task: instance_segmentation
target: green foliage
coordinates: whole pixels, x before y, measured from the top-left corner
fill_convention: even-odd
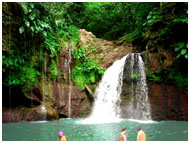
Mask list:
[[[79,48],[73,51],[73,55],[74,59],[83,61],[86,60],[86,51],[85,51],[81,48]]]
[[[17,3],[3,3],[3,21],[7,22],[4,22],[3,27],[9,29],[11,32],[9,37],[13,39],[6,41],[7,50],[3,51],[3,58],[2,56],[3,64],[3,85],[7,86],[16,87],[21,86],[23,91],[30,88],[32,84],[39,81],[40,79],[39,75],[44,71],[43,65],[45,53],[46,53],[46,59],[50,59],[48,70],[50,70],[51,75],[54,80],[57,79],[58,74],[56,62],[54,60],[58,55],[61,49],[65,47],[64,44],[66,42],[72,42],[76,45],[79,39],[79,30],[73,25],[66,21],[68,15],[67,15],[66,11],[61,11],[60,8],[68,11],[73,4],[63,3],[37,3],[19,2]],[[16,13],[14,7],[17,7]],[[14,27],[14,30],[9,28]],[[14,42],[10,40],[15,39]]]
[[[163,82],[169,84],[176,84],[177,86],[184,87],[187,89],[188,85],[188,79],[187,75],[186,75],[183,73],[179,71],[177,67],[172,67],[168,68],[161,68],[154,72],[148,71],[150,70],[146,71],[146,75],[149,82],[159,83]]]
[[[50,32],[46,33],[45,40],[43,46],[44,44],[44,49],[45,47],[48,52],[50,57],[52,58],[56,56],[57,56],[57,55],[61,49],[60,45],[59,44],[59,40],[55,37],[56,36],[51,33]]]
[[[57,66],[55,61],[54,61],[52,58],[50,67],[53,79],[56,80],[58,76]]]
[[[188,58],[188,43],[185,44],[184,42],[181,42],[174,44],[175,52],[178,53],[177,56],[177,58],[180,58],[182,56],[186,58],[187,60]]]
[[[76,45],[78,43],[79,37],[79,31],[75,26],[71,25],[68,27],[68,30],[69,36],[67,35],[69,37],[65,38],[67,37],[63,38],[65,39],[71,42],[71,41],[75,43]]]
[[[48,51],[51,58],[55,57],[57,55],[61,48],[59,44],[59,39],[57,38],[57,34],[52,30],[56,28],[55,27],[53,23],[52,26],[50,22],[52,18],[52,17],[48,15],[45,18],[45,14],[44,16],[41,16],[43,13],[48,11],[48,9],[45,9],[42,5],[31,3],[19,3],[21,6],[25,14],[23,17],[23,24],[20,28],[19,30],[21,35],[24,31],[24,29],[28,29],[31,33],[32,37],[33,36],[37,33],[41,33],[40,34],[44,41],[44,49]],[[39,11],[42,10],[44,11]]]
[[[141,32],[146,34],[138,34],[134,36],[134,38],[133,42],[138,42],[137,45],[141,47],[142,50],[147,44],[149,50],[153,49],[152,53],[159,51],[159,49],[169,50],[174,56],[177,55],[175,60],[174,63],[178,63],[177,66],[173,64],[171,67],[167,68],[161,68],[157,71],[153,72],[149,71],[146,72],[147,78],[149,82],[153,82],[158,83],[163,82],[169,84],[174,84],[179,86],[184,87],[187,89],[188,80],[187,73],[187,69],[183,67],[187,67],[188,51],[188,43],[187,39],[188,33],[187,34],[188,24],[188,8],[186,3],[163,3],[162,7],[158,7],[152,8],[147,16],[146,20],[143,25],[143,29],[139,29]]]
[[[85,87],[84,84],[88,84],[93,83],[97,80],[95,79],[100,79],[103,74],[105,70],[106,69],[100,68],[94,64],[92,60],[87,58],[86,56],[86,52],[81,48],[79,48],[73,51],[73,56],[76,61],[75,66],[72,70],[72,79],[80,86],[83,91]]]
[[[132,43],[133,41],[135,36],[136,38],[138,34],[138,30],[137,29],[132,32],[126,35],[125,35],[118,40],[120,43],[124,43],[126,42],[129,43],[127,42]]]
[[[174,19],[173,20],[174,23],[179,23],[180,22],[184,23],[188,23],[188,10],[186,10],[185,14],[182,14],[177,17]],[[187,3],[187,5],[188,5],[188,4]]]
[[[136,71],[132,73],[131,78],[133,79],[137,79],[138,77],[138,73]]]
[[[23,67],[18,78],[12,78],[15,80],[19,78],[19,77],[23,77],[19,79],[21,79],[23,83],[22,86],[23,84],[22,90],[25,91],[26,91],[32,87],[33,83],[39,82],[38,81],[37,75],[38,76],[42,75],[41,74],[40,72],[33,68]],[[9,85],[11,85],[10,82]],[[28,84],[25,84],[26,83]]]
[[[39,10],[41,10],[45,11],[46,10],[42,8],[39,4],[22,2],[17,3],[19,4],[24,12],[22,25],[19,30],[21,34],[25,31],[23,30],[27,28],[31,31],[32,35],[34,35],[34,33],[51,31],[52,29],[52,27],[48,24],[49,20],[49,18],[48,17],[44,17],[40,15],[40,14],[44,13]]]
[[[152,72],[148,70],[147,72],[146,70],[146,74],[148,81],[153,82],[157,82],[155,83],[160,82],[162,81],[158,71],[154,73],[152,73]]]
[[[171,52],[177,54],[177,60],[181,61],[181,63],[187,62],[188,52],[187,32],[188,22],[188,14],[187,3],[149,3],[130,3],[126,2],[120,3],[100,2],[80,3],[68,2],[58,3],[54,2],[50,3],[45,3],[20,2],[16,3],[3,3],[2,21],[4,33],[10,32],[9,38],[3,37],[3,42],[6,41],[3,48],[2,64],[3,78],[3,84],[7,86],[21,86],[25,89],[29,88],[32,84],[40,79],[39,76],[43,69],[41,64],[44,60],[45,53],[50,62],[49,68],[51,72],[53,79],[56,79],[58,75],[57,69],[57,65],[55,61],[60,51],[65,47],[64,43],[73,43],[77,45],[79,38],[79,28],[83,28],[94,33],[98,37],[110,40],[118,40],[121,36],[120,43],[124,42],[128,42],[140,45],[144,51],[144,49],[147,42],[152,40],[153,46],[160,44],[167,49],[171,50]],[[72,77],[81,88],[84,89],[84,83],[92,83],[101,78],[101,77],[105,70],[98,67],[92,60],[87,58],[87,53],[80,48],[73,51],[73,56],[75,60],[75,66],[72,72]],[[186,80],[183,71],[163,70],[160,72],[147,72],[147,76],[150,81],[160,82],[163,81],[171,81],[181,86],[187,86],[181,82]],[[130,77],[135,78],[139,76],[135,73]],[[96,52],[96,49],[91,49],[95,52]],[[173,76],[175,72],[177,75]],[[27,87],[24,85],[30,85]]]
[[[23,26],[19,28],[19,31],[21,35],[24,31],[24,27]]]
[[[168,69],[164,69],[163,74],[167,75],[165,77],[165,82],[168,83],[174,83],[179,86],[181,87],[185,87],[187,90],[188,86],[188,79],[187,75],[185,75],[177,69],[175,68],[166,68]]]
[[[56,14],[51,11],[52,5],[57,12],[61,10],[59,9],[58,9],[60,5],[56,3],[48,4],[50,3],[36,3],[38,4],[30,3],[19,3],[23,9],[25,14],[23,17],[23,26],[21,26],[19,30],[21,34],[23,33],[25,28],[28,28],[31,32],[32,36],[36,33],[40,33],[40,34],[44,41],[44,49],[48,51],[51,58],[55,57],[61,49],[60,44],[59,44],[61,39],[64,39],[64,41],[77,43],[79,39],[79,33],[77,28],[73,25],[72,25],[67,26],[66,22],[65,24],[64,18],[60,19],[60,15],[58,15],[63,13],[56,13]],[[64,6],[68,4],[61,4],[62,7],[66,7]],[[50,13],[52,14],[50,16],[49,12]]]
[[[161,16],[159,11],[150,11],[149,15],[147,16],[147,20],[146,21],[143,25],[151,26],[155,23],[160,22],[158,21],[162,21],[162,14]]]
[[[144,7],[144,9],[138,9],[136,14],[133,15],[140,15],[137,13],[142,13],[142,19],[139,18],[141,17],[136,16],[136,26],[134,30],[133,29],[131,33],[126,33],[126,37],[125,35],[126,40],[122,40],[122,41],[126,42],[131,42],[142,48],[140,49],[144,49],[145,43],[145,42],[149,41],[156,44],[152,44],[152,46],[162,45],[162,46],[167,48],[168,49],[178,42],[182,42],[187,43],[187,32],[188,14],[187,3],[161,3],[159,7],[159,3],[158,3],[154,5],[145,10],[145,6],[142,5],[144,4],[139,4],[139,7]],[[149,43],[149,48],[151,48],[150,44]],[[183,50],[183,53],[185,53],[185,50]],[[172,52],[175,50],[171,49],[174,50],[170,52]]]
[[[85,27],[89,31],[91,31],[98,37],[104,38],[110,40],[116,40],[125,35],[134,32],[134,31],[139,32],[139,29],[142,29],[143,25],[148,14],[150,10],[151,10],[159,4],[157,3],[84,3],[84,9],[80,12],[85,15],[83,16],[80,25],[80,27]]]
[[[40,74],[40,72],[28,65],[31,65],[31,63],[27,61],[25,61],[27,55],[21,55],[20,57],[13,55],[16,53],[10,51],[10,53],[7,58],[4,54],[2,57],[3,73],[3,75],[6,74],[4,81],[3,79],[3,84],[6,86],[16,87],[21,85],[22,86],[22,90],[24,91],[30,88],[31,88],[32,84],[38,81],[38,78],[37,78]]]

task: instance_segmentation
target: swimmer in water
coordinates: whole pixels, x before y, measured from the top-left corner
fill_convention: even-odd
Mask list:
[[[64,136],[64,132],[63,131],[59,131],[58,133],[59,139],[59,141],[67,141],[66,136]]]

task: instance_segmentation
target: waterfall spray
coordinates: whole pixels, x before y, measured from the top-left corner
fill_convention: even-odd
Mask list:
[[[121,121],[119,120],[120,116],[120,94],[122,89],[121,89],[123,81],[123,69],[125,62],[126,57],[127,59],[127,55],[120,60],[115,61],[112,66],[107,69],[104,74],[101,81],[96,89],[94,96],[95,97],[95,101],[92,113],[91,113],[90,117],[83,121],[86,123],[94,123],[92,122],[101,123],[110,122]]]
[[[103,123],[119,121],[122,117],[122,114],[120,106],[121,101],[120,96],[120,95],[122,91],[123,81],[124,68],[126,65],[128,70],[127,72],[127,76],[129,79],[129,84],[130,88],[128,92],[130,93],[131,99],[128,106],[124,107],[125,108],[131,107],[129,109],[125,109],[127,110],[126,114],[128,115],[128,119],[132,118],[134,119],[147,120],[151,120],[150,107],[150,105],[148,99],[148,92],[146,82],[146,78],[144,64],[142,58],[139,53],[133,53],[127,55],[121,59],[114,62],[113,65],[108,68],[104,74],[101,81],[96,89],[94,96],[95,97],[95,101],[93,109],[91,114],[88,118],[84,120],[84,123]],[[126,63],[129,59],[129,63],[127,65]]]
[[[122,111],[121,117],[124,118],[140,120],[151,120],[150,107],[148,96],[148,90],[146,82],[146,77],[144,63],[140,54],[141,53],[132,53],[126,58],[124,70],[124,76],[123,80],[125,81],[124,88],[124,92],[120,95],[123,97],[128,99],[122,100],[121,106],[121,113]]]

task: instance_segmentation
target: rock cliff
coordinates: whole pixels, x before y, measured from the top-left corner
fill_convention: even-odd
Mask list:
[[[3,122],[11,122],[26,121],[41,120],[45,119],[50,120],[68,117],[68,110],[69,82],[68,67],[67,63],[68,55],[68,50],[67,48],[59,53],[58,62],[57,69],[58,67],[58,80],[54,81],[49,75],[47,69],[47,73],[43,74],[41,81],[35,84],[32,89],[24,94],[24,96],[12,99],[11,101],[10,96],[5,97],[8,92],[3,91],[3,102],[6,100],[9,105],[7,106],[3,106],[2,114]],[[182,88],[178,87],[174,85],[148,83],[148,90],[149,100],[151,104],[152,120],[188,120],[188,96],[187,92]],[[81,28],[80,33],[80,37],[79,46],[83,48],[87,51],[87,56],[92,59],[98,64],[102,67],[107,68],[116,60],[121,58],[127,54],[138,51],[130,44],[125,44],[119,45],[113,42],[108,41],[97,38],[90,32],[89,32]],[[71,105],[71,117],[86,117],[90,114],[93,102],[87,90],[81,90],[72,80]],[[151,53],[147,50],[145,53],[146,56],[142,56],[146,65],[146,68],[154,71],[158,69],[160,65],[160,53]],[[162,62],[162,66],[167,67],[171,65],[174,59],[170,53],[166,50],[162,50],[161,53],[165,58]],[[121,97],[124,102],[128,100],[127,93],[123,93]],[[21,105],[17,106],[16,104],[19,100],[22,102],[27,102],[27,105]],[[95,88],[98,83],[89,86],[93,93]],[[75,63],[75,62],[73,58],[70,64],[71,70]],[[124,86],[127,87],[127,83],[124,82]],[[45,107],[46,112],[43,111],[43,107]],[[44,76],[46,76],[46,80],[44,81]],[[48,63],[46,68],[48,69]],[[128,92],[124,90],[123,92]]]

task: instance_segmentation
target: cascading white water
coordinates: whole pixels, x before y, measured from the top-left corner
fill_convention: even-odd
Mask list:
[[[123,70],[125,62],[127,55],[120,60],[115,61],[112,66],[109,67],[105,72],[101,81],[96,89],[94,96],[95,97],[95,101],[92,113],[88,119],[84,120],[84,123],[101,123],[117,121],[120,117],[120,96],[122,84],[123,74]]]
[[[71,54],[71,49],[72,51],[71,47],[72,49],[71,45],[68,45],[69,54],[67,63],[68,67],[69,83],[69,101],[68,114],[69,119],[71,116],[71,97],[72,87],[72,83],[70,77],[71,69],[70,71],[70,67],[71,57],[72,59]]]
[[[146,78],[144,64],[140,54],[136,54],[132,53],[127,55],[120,60],[115,61],[112,66],[109,67],[106,71],[94,94],[95,100],[94,106],[91,115],[82,122],[86,124],[91,123],[106,123],[111,122],[120,121],[121,117],[121,113],[120,104],[121,102],[120,95],[122,91],[123,77],[124,66],[127,66],[129,70],[128,72],[130,79],[130,87],[129,92],[132,97],[128,107],[130,107],[130,108],[126,110],[129,112],[125,113],[130,115],[131,116],[127,118],[131,118],[145,120],[151,120],[150,107],[150,105],[148,101],[148,95],[146,82]],[[130,57],[130,61],[129,65],[124,65],[126,64],[125,60],[129,58],[127,57]],[[136,77],[136,82],[133,81],[134,77]]]
[[[148,90],[146,81],[146,77],[144,63],[141,56],[140,57],[140,53],[137,53],[138,60],[137,69],[139,75],[138,76],[139,82],[137,82],[137,87],[139,87],[139,91],[136,94],[136,99],[138,100],[139,104],[138,103],[138,108],[136,108],[137,111],[135,112],[139,112],[140,115],[141,113],[141,117],[136,119],[149,120],[151,120],[150,103],[149,104],[148,94]]]
[[[127,118],[145,120],[151,120],[150,107],[149,101],[148,98],[148,90],[146,82],[146,77],[144,63],[140,54],[141,53],[131,53],[126,60],[126,65],[128,65],[125,70],[126,77],[125,81],[127,82],[127,88],[129,95],[126,95],[130,97],[130,101],[128,101],[128,103],[126,107],[124,107],[126,111],[125,114],[127,114]]]
[[[47,62],[45,57],[44,62],[44,79],[43,83],[44,81],[43,85],[44,83],[43,88],[43,106],[45,103],[45,91],[46,77],[47,65],[46,61]]]
[[[46,78],[47,64],[46,57],[44,60],[44,81],[41,82],[43,82],[42,87],[43,85],[42,89],[43,87],[43,102],[41,108],[41,112],[44,116],[45,120],[47,115],[47,110],[45,106],[45,92]]]

